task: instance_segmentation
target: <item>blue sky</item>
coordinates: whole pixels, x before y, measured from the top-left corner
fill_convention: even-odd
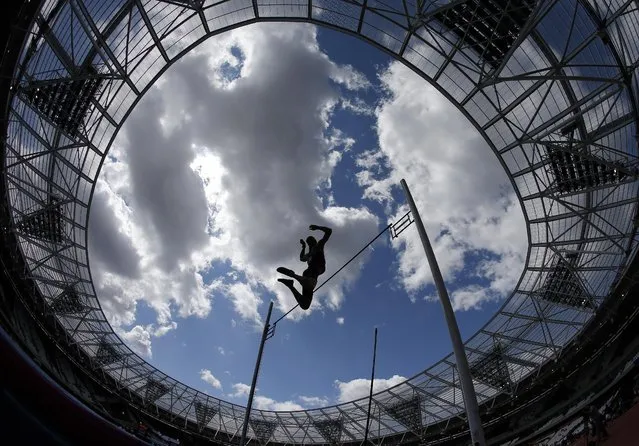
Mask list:
[[[261,326],[270,300],[275,300],[274,319],[294,303],[285,288],[277,284],[274,268],[282,263],[301,272],[304,266],[295,259],[308,224],[330,224],[336,232],[327,246],[327,277],[387,224],[406,211],[398,179],[407,178],[440,260],[464,339],[471,335],[491,317],[520,277],[526,246],[524,220],[511,188],[496,159],[468,122],[433,88],[380,51],[352,37],[305,25],[250,26],[209,40],[171,68],[136,109],[116,143],[103,170],[95,201],[103,212],[92,211],[90,255],[99,298],[113,326],[128,344],[161,370],[191,386],[232,402],[245,403],[257,351]],[[393,242],[386,235],[322,291],[308,312],[298,310],[278,324],[276,334],[266,345],[258,387],[257,407],[280,410],[331,404],[360,396],[369,378],[374,327],[379,327],[376,391],[426,369],[451,351],[448,334],[414,225]],[[115,232],[119,241],[113,244],[98,235]]]

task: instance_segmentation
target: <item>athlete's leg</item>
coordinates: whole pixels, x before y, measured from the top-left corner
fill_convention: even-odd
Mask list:
[[[277,268],[277,272],[278,272],[285,275],[290,277],[294,277],[295,276],[295,272],[287,268],[283,267],[279,267]]]
[[[302,285],[302,294],[303,300],[300,304],[300,307],[305,310],[309,308],[311,304],[313,297],[315,287],[317,283],[317,277],[314,271],[308,269],[303,272],[303,276],[300,282]]]
[[[293,278],[299,282],[303,287],[314,286],[316,282],[316,277],[314,283],[311,283],[311,281],[314,277],[313,273],[308,270],[309,269],[305,270],[301,276],[297,274],[291,270],[280,266],[277,270],[278,272],[287,276]]]
[[[285,279],[282,278],[278,279],[278,281],[283,284],[290,288],[293,288],[294,290],[294,281],[291,279]]]
[[[312,290],[311,292],[311,296],[310,298],[304,294],[301,293],[295,289],[294,285],[294,281],[290,279],[278,279],[278,281],[282,283],[289,288],[289,289],[293,294],[296,300],[299,305],[303,310],[307,310],[310,306],[312,299]]]

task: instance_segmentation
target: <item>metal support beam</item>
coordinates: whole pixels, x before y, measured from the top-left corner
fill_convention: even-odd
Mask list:
[[[483,328],[480,332],[487,335],[497,338],[514,342],[519,342],[534,346],[540,348],[552,348],[557,347],[546,343],[527,339],[520,336],[516,337],[510,336],[502,333],[494,332],[490,332],[484,329]]]
[[[162,56],[166,63],[170,62],[170,59],[154,28],[152,23],[141,1],[142,0],[134,0],[139,13],[146,27],[149,34],[153,40],[156,47]]]
[[[602,211],[619,207],[625,206],[636,203],[639,199],[639,196],[604,204],[596,205],[593,207],[584,211],[576,211],[559,214],[550,215],[530,220],[529,224],[542,224],[574,217],[585,217],[589,215],[596,214]]]
[[[577,117],[582,117],[588,112],[595,108],[606,101],[610,98],[623,92],[623,87],[618,84],[603,84],[553,116],[553,117],[537,127],[527,132],[514,141],[499,149],[498,153],[501,155],[523,144],[537,142],[533,138],[541,139],[557,131],[565,125],[568,116]],[[494,118],[486,124],[482,126],[482,130],[486,130],[501,120],[526,98],[522,97],[521,99],[512,102]],[[535,90],[527,92],[528,97]]]
[[[76,15],[85,32],[98,52],[103,50],[107,56],[102,58],[111,62],[116,69],[118,73],[136,96],[140,96],[140,91],[130,78],[125,68],[120,63],[118,58],[113,52],[95,23],[93,21],[89,12],[82,1],[73,0],[68,3]]]

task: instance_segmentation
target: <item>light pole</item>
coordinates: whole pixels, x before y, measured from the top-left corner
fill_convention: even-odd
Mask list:
[[[473,445],[485,446],[484,433],[479,414],[479,408],[467,358],[453,309],[438,265],[431,245],[411,194],[406,181],[402,178],[401,183],[403,188],[420,237],[429,263],[435,285],[442,305],[452,344],[458,371]]]

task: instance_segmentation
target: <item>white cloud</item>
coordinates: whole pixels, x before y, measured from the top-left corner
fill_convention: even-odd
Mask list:
[[[213,375],[211,371],[206,369],[202,369],[201,371],[200,369],[200,379],[204,381],[210,385],[214,388],[221,390],[222,390],[222,385],[220,381]]]
[[[150,359],[152,356],[152,337],[160,337],[177,328],[177,323],[173,322],[169,322],[168,324],[156,326],[155,324],[149,324],[144,326],[140,325],[134,325],[131,329],[127,330],[119,326],[115,326],[115,331],[131,349],[142,356]]]
[[[364,187],[364,197],[384,203],[391,221],[397,221],[407,210],[399,182],[402,178],[406,179],[425,225],[445,280],[450,288],[467,268],[471,268],[470,278],[485,278],[490,282],[486,290],[478,292],[476,287],[460,290],[456,294],[460,309],[480,308],[482,301],[504,297],[512,290],[522,271],[527,247],[525,227],[520,206],[503,170],[483,139],[451,103],[421,78],[399,63],[392,63],[380,75],[385,97],[376,110],[379,149],[360,154],[357,161],[360,170],[357,176],[358,183]],[[416,230],[413,226],[392,243],[398,254],[399,280],[413,301],[433,279]],[[400,203],[394,202],[392,192],[399,192]]]
[[[259,390],[257,388],[254,400],[254,407],[261,410],[284,411],[291,411],[302,410],[311,406],[323,405],[326,400],[321,398],[300,396],[298,399],[304,404],[304,406],[291,400],[283,401],[278,401],[272,398],[258,394]],[[243,383],[236,383],[232,385],[233,392],[227,395],[230,398],[244,399],[250,394],[250,386]]]
[[[319,50],[314,26],[265,24],[231,31],[204,43],[175,64],[137,106],[118,137],[101,172],[90,223],[90,255],[98,296],[113,327],[130,326],[135,322],[137,302],[144,301],[156,311],[158,325],[169,328],[176,317],[206,317],[211,310],[213,294],[229,298],[241,319],[259,324],[263,293],[275,293],[280,310],[288,310],[295,302],[289,291],[276,281],[275,267],[285,265],[301,272],[303,265],[298,262],[298,239],[307,236],[309,224],[332,225],[335,234],[327,247],[327,275],[339,267],[378,231],[378,218],[364,207],[348,208],[321,201],[342,153],[352,147],[354,140],[330,125],[331,114],[346,92],[369,88],[370,82],[350,66],[339,66]],[[340,308],[347,287],[355,281],[366,258],[363,254],[318,294],[312,308]],[[216,277],[215,263],[223,262],[242,274],[220,277],[211,284],[204,283],[203,275]],[[234,67],[240,75],[234,79],[224,78],[223,64]],[[151,338],[162,334],[166,329],[149,333]],[[297,311],[291,315],[296,319],[307,313]],[[241,53],[241,58],[231,53],[232,47]],[[360,101],[352,100],[359,108],[365,105]]]
[[[229,397],[238,398],[246,396],[248,396],[250,392],[250,385],[249,385],[242,383],[235,383],[232,385],[233,391],[234,392],[228,395]]]
[[[337,316],[336,321],[338,325],[343,325],[345,321],[345,318],[343,317],[338,317]]]
[[[119,196],[112,191],[106,182],[101,181],[97,183],[91,208],[91,224],[89,234],[89,245],[94,248],[92,258],[94,270],[107,270],[128,278],[137,279],[140,274],[140,257],[131,239],[131,229],[127,222],[129,218],[127,206]]]
[[[152,358],[151,337],[151,331],[150,327],[144,327],[140,325],[136,325],[130,331],[117,330],[118,335],[122,338],[133,351],[147,358]]]
[[[262,302],[262,301],[252,289],[250,285],[243,283],[235,283],[227,287],[227,293],[233,304],[235,310],[242,318],[242,319],[251,321],[258,325],[262,324],[260,315],[258,312],[258,308]]]
[[[302,410],[305,408],[299,404],[289,400],[281,402],[274,400],[271,398],[259,395],[256,395],[254,399],[255,408],[260,410],[283,411],[293,411]]]
[[[163,336],[170,331],[176,329],[178,324],[173,321],[166,325],[160,326],[154,329],[152,333],[154,337],[159,337]]]
[[[484,287],[474,285],[469,286],[458,289],[453,292],[450,297],[452,302],[453,310],[457,311],[461,310],[465,311],[467,310],[480,308],[481,303],[491,300],[496,300],[494,294],[491,295],[490,290]]]
[[[226,352],[225,351],[223,347],[219,346],[218,345],[217,349],[219,353],[219,354],[224,356]]]
[[[304,396],[302,395],[298,397],[299,400],[306,409],[326,406],[329,404],[329,400],[326,398],[314,396]]]
[[[135,322],[137,302],[143,300],[156,311],[159,327],[149,331],[149,350],[151,338],[160,336],[177,327],[171,307],[174,303],[179,316],[206,316],[210,310],[210,287],[204,285],[200,271],[207,263],[184,258],[176,263],[171,254],[166,251],[168,245],[159,240],[164,236],[148,225],[149,215],[138,205],[143,199],[135,196],[131,183],[132,172],[129,168],[123,147],[128,147],[128,142],[120,140],[121,145],[112,148],[114,157],[104,165],[93,202],[89,227],[89,250],[93,276],[98,297],[108,319],[116,331]],[[127,126],[145,126],[135,114]],[[181,237],[177,231],[169,236],[180,240],[193,236],[188,234]],[[123,338],[127,343],[133,339],[131,335]],[[141,144],[137,149],[146,150]],[[139,106],[145,111],[145,103]]]
[[[374,115],[375,111],[374,107],[365,102],[363,99],[356,97],[354,98],[343,98],[340,102],[341,107],[345,110],[347,110],[359,115],[371,116]]]
[[[366,78],[364,74],[357,71],[353,66],[349,65],[337,66],[339,65],[332,64],[331,69],[330,76],[334,81],[345,85],[348,90],[359,90],[371,88],[371,82]]]
[[[136,114],[132,120],[135,125],[128,126],[126,133],[127,150],[123,154],[126,158],[129,176],[133,205],[140,223],[147,229],[154,252],[154,261],[165,272],[171,272],[178,268],[181,261],[187,260],[198,247],[206,243],[207,205],[201,179],[190,166],[197,154],[188,142],[190,133],[189,127],[183,123],[168,134],[164,133],[158,117],[170,112],[170,103],[157,94],[151,94],[145,98],[143,108],[144,114]]]
[[[371,379],[358,378],[347,382],[336,380],[335,385],[338,391],[338,402],[342,403],[358,399],[364,397],[368,397],[370,390]],[[405,381],[407,378],[397,375],[395,375],[387,379],[375,379],[373,383],[373,392],[376,393],[393,387]]]

